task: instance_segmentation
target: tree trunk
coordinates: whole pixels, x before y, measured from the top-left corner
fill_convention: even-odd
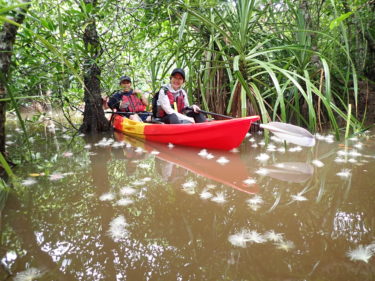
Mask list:
[[[96,28],[96,22],[93,16],[87,19],[89,22],[85,29],[83,37],[84,45],[87,52],[87,57],[84,63],[84,100],[85,104],[83,124],[81,125],[80,130],[83,133],[96,133],[106,131],[110,128],[108,120],[105,117],[102,102],[100,84],[100,79],[101,71],[97,63],[98,60],[102,52],[99,37]],[[86,4],[90,3],[95,7],[97,1],[89,0],[85,0]]]
[[[7,94],[6,84],[8,79],[13,51],[13,47],[16,37],[18,29],[18,26],[12,24],[7,22],[4,22],[0,31],[0,95],[0,99],[6,98]],[[6,106],[6,101],[0,101],[0,151],[3,155],[5,152],[5,140]],[[29,6],[24,9],[22,9],[17,13],[12,20],[20,24],[24,21],[25,15]],[[26,4],[29,1],[25,1]]]

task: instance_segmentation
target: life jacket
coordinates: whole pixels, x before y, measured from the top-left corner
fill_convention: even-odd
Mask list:
[[[146,107],[140,99],[134,94],[129,94],[131,95],[123,95],[122,98],[123,103],[124,101],[125,107],[120,109],[121,111],[130,112],[138,112],[145,111],[146,109]]]
[[[177,111],[181,114],[183,110],[186,106],[184,101],[184,97],[182,89],[178,91],[176,96],[174,96],[172,92],[167,88],[164,88],[163,86],[164,92],[167,96],[169,100],[171,107],[174,108],[174,103],[176,103],[177,107]],[[158,106],[157,109],[158,109],[157,116],[158,117],[163,117],[166,115],[165,111],[160,107],[162,106]]]

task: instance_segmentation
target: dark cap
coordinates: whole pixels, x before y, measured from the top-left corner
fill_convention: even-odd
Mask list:
[[[176,68],[172,71],[171,76],[173,76],[178,73],[179,74],[183,77],[184,81],[185,79],[185,73],[183,69],[179,68]]]
[[[131,82],[131,78],[128,76],[123,76],[121,77],[120,78],[120,82],[119,82],[121,85],[121,82],[126,81],[127,81]]]

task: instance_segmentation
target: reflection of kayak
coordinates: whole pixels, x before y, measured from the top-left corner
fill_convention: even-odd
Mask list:
[[[239,146],[250,128],[252,122],[259,120],[259,116],[255,116],[208,122],[192,124],[157,124],[143,123],[131,120],[120,115],[116,114],[113,119],[113,127],[117,130],[126,134],[140,138],[157,142],[166,143],[171,143],[179,145],[198,147],[212,149],[220,149],[229,150]]]
[[[167,145],[153,142],[146,142],[127,137],[122,134],[115,134],[117,140],[125,141],[135,146],[141,147],[149,152],[154,151],[159,152],[155,156],[159,159],[172,163],[194,173],[239,190],[251,194],[257,193],[259,191],[259,187],[255,184],[247,185],[244,181],[250,177],[245,165],[241,159],[239,154],[220,150],[208,150],[214,157],[213,159],[208,159],[199,155],[200,149],[191,147],[180,147],[176,146],[170,149]],[[223,165],[217,162],[218,157],[225,157],[229,162]]]

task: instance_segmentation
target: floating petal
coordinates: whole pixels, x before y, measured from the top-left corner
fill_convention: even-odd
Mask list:
[[[261,162],[266,161],[271,157],[269,155],[265,153],[262,153],[256,157],[257,160]]]
[[[222,165],[224,165],[228,163],[229,161],[227,158],[222,156],[223,157],[221,157],[215,161]]]
[[[265,238],[270,241],[275,242],[279,242],[283,241],[283,234],[281,233],[275,233],[274,229],[269,231],[264,234],[264,236]]]
[[[350,250],[345,254],[351,259],[349,260],[358,261],[363,261],[367,263],[372,256],[373,255],[373,251],[371,251],[371,248],[367,246],[359,245],[356,249],[352,250]]]
[[[314,165],[319,168],[324,166],[324,163],[319,160],[315,159],[317,160],[313,160],[312,163]]]
[[[342,169],[341,171],[336,174],[338,176],[342,178],[349,178],[351,176],[351,172],[350,169]]]
[[[217,203],[221,204],[226,202],[226,200],[227,202],[226,197],[224,192],[219,192],[221,193],[217,193],[215,197],[211,198],[211,200]]]
[[[100,201],[111,201],[115,199],[115,195],[112,193],[109,192],[107,193],[102,194],[99,198]]]
[[[135,202],[132,199],[128,198],[122,198],[118,200],[115,205],[120,206],[126,206],[131,204]]]
[[[22,181],[21,184],[25,186],[30,186],[38,182],[36,180],[32,178],[28,178],[28,179]]]
[[[24,271],[17,273],[13,280],[16,281],[26,281],[39,280],[42,275],[44,275],[45,271],[40,269],[31,267],[32,268],[29,268]]]
[[[252,178],[247,178],[249,179],[245,179],[243,182],[244,184],[249,186],[255,184],[256,182],[256,180]]]

